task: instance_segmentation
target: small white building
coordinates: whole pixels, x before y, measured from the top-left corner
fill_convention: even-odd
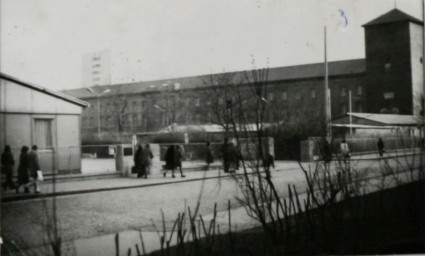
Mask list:
[[[13,77],[0,73],[0,148],[2,152],[5,145],[9,145],[12,149],[16,163],[15,172],[19,161],[20,150],[23,145],[30,147],[37,144],[39,150],[40,169],[49,173],[56,169],[59,173],[81,173],[81,115],[83,108],[87,107],[88,103],[64,94],[60,93],[35,85],[21,81]]]

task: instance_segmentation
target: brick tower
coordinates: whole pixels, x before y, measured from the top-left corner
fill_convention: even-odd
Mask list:
[[[423,68],[422,64],[423,58],[423,22],[397,9],[393,9],[387,13],[363,25],[365,30],[366,56],[366,87],[367,91],[366,95],[366,112],[373,113],[418,114],[420,110],[420,98],[423,92]]]

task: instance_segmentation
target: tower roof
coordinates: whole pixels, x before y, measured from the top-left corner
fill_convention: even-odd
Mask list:
[[[423,25],[423,21],[420,20],[401,11],[397,9],[394,9],[390,11],[365,24],[363,25],[364,27],[369,26],[385,24],[389,23],[404,22],[412,22],[418,24]]]

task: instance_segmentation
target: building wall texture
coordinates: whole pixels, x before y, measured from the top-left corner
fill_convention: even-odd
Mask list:
[[[78,170],[81,168],[80,156],[80,116],[82,111],[82,107],[55,97],[43,93],[7,80],[0,79],[0,148],[3,149],[5,145],[10,145],[13,150],[15,161],[18,162],[20,149],[24,145],[30,147],[35,144],[39,144],[39,157],[41,169],[48,172],[55,170],[67,169]],[[47,146],[40,145],[40,134],[37,134],[36,126],[42,126],[43,136],[46,136],[45,140]],[[71,153],[74,161],[68,162]],[[74,147],[78,148],[78,150],[70,151]]]
[[[366,45],[366,75],[368,91],[367,96],[367,111],[373,113],[379,113],[387,111],[392,111],[395,107],[400,114],[411,114],[413,109],[412,92],[412,76],[410,35],[409,22],[399,22],[391,24],[384,24],[365,27]]]
[[[421,107],[423,100],[423,74],[424,70],[423,65],[423,40],[424,42],[423,26],[414,23],[410,23],[409,26],[410,39],[411,51],[412,85],[411,97],[413,98],[413,111],[412,111],[414,115],[421,115]]]

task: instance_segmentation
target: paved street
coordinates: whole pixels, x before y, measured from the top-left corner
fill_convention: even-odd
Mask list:
[[[154,224],[157,228],[162,228],[161,209],[169,226],[179,213],[184,210],[185,206],[195,207],[202,191],[200,212],[203,216],[213,213],[214,203],[217,203],[218,211],[224,211],[227,207],[227,201],[231,201],[232,208],[236,209],[240,206],[235,198],[241,194],[231,177],[224,176],[222,172],[216,170],[205,172],[186,172],[186,178],[164,178],[160,176],[150,177],[149,179],[119,178],[101,180],[66,182],[57,184],[58,191],[72,191],[105,188],[120,188],[122,189],[100,191],[96,192],[61,196],[56,197],[57,203],[57,212],[63,241],[70,241],[83,238],[97,237],[102,235],[129,230],[155,231]],[[2,203],[1,218],[3,239],[14,241],[23,248],[38,246],[45,242],[43,235],[46,231],[46,225],[42,223],[46,215],[46,209],[50,209],[53,197]],[[305,187],[304,175],[301,171],[297,162],[276,162],[276,170],[272,174],[280,196],[285,198],[287,184],[296,184],[298,191],[303,192]],[[362,160],[351,161],[354,167],[367,171],[367,175],[373,176],[384,161],[366,157]],[[387,159],[392,165],[400,169],[404,168],[405,156],[397,159]],[[44,193],[49,193],[49,183],[42,188]],[[201,179],[206,176],[212,179]],[[418,164],[418,156],[414,161]],[[176,181],[192,181],[190,182],[174,182]],[[412,161],[411,156],[407,162]],[[234,218],[239,218],[237,213]]]

